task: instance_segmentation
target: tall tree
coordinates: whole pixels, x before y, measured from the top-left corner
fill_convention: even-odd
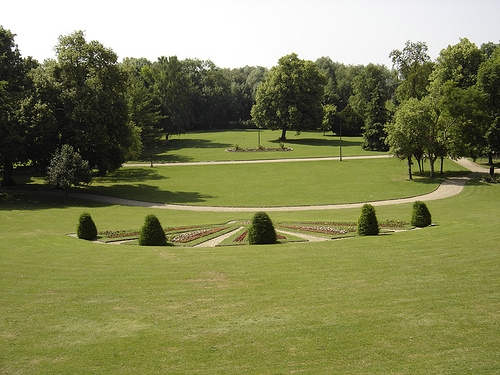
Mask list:
[[[475,44],[464,38],[457,44],[446,48],[441,51],[430,78],[430,94],[437,105],[440,113],[440,122],[447,124],[441,126],[446,135],[446,145],[448,154],[454,158],[466,156],[476,158],[482,153],[485,146],[485,135],[487,128],[485,105],[486,96],[476,87],[478,70],[484,58],[484,54]]]
[[[169,136],[173,134],[181,134],[187,131],[192,117],[191,87],[192,85],[184,65],[180,62],[176,56],[166,57],[162,56],[152,65],[151,74],[154,90],[154,95],[158,102],[160,113],[162,118],[161,122],[167,141]]]
[[[252,108],[252,119],[258,127],[282,131],[280,139],[285,141],[287,130],[293,130],[299,133],[306,130],[322,128],[323,112],[322,101],[326,79],[313,62],[299,59],[296,54],[290,54],[279,59],[278,65],[271,69],[267,78],[257,89],[256,103]]]
[[[485,136],[487,145],[487,150],[489,157],[489,163],[493,165],[493,153],[500,153],[500,45],[497,45],[487,58],[487,60],[482,63],[478,71],[478,87],[486,94],[487,98],[488,113],[489,117],[488,126]]]
[[[62,108],[58,121],[61,143],[69,144],[79,151],[84,159],[89,161],[89,165],[98,169],[101,174],[117,169],[136,152],[138,133],[128,119],[127,104],[125,100],[126,82],[125,74],[121,71],[117,62],[117,55],[111,50],[96,41],[86,42],[83,31],[77,31],[72,34],[60,37],[59,42],[55,49],[57,54],[57,63],[52,72],[60,90],[59,97]]]
[[[427,44],[423,42],[415,42],[407,41],[403,50],[393,50],[390,54],[394,67],[398,73],[398,77],[401,81],[396,90],[396,98],[400,103],[410,98],[422,99],[428,92],[429,77],[432,71],[433,64],[429,55]]]
[[[153,153],[161,138],[163,133],[161,122],[162,118],[158,106],[154,101],[153,86],[147,83],[147,77],[151,64],[148,60],[143,59],[125,58],[121,65],[127,76],[127,83],[126,98],[129,116],[129,120],[133,126],[140,129],[141,151],[147,154],[150,159],[151,165],[153,167]]]
[[[371,150],[387,150],[384,141],[386,135],[383,126],[390,120],[390,113],[387,108],[387,102],[392,99],[394,92],[394,81],[390,71],[386,67],[381,65],[369,64],[361,73],[355,77],[353,84],[353,96],[350,97],[349,102],[354,110],[364,119],[364,141],[363,148]]]
[[[22,123],[19,121],[18,112],[26,90],[26,79],[27,63],[22,57],[17,45],[14,41],[15,35],[9,31],[0,26],[0,168],[2,171],[1,185],[13,185],[14,181],[12,178],[13,162],[24,161],[26,157],[25,136],[26,130]]]

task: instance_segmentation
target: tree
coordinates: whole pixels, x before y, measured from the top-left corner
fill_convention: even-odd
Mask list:
[[[423,42],[415,42],[407,41],[403,50],[393,50],[389,56],[392,60],[393,66],[398,72],[398,77],[401,81],[396,90],[396,99],[400,102],[413,98],[421,99],[428,94],[427,88],[429,83],[429,77],[432,71],[433,64],[429,55],[427,44]]]
[[[64,190],[66,194],[71,186],[78,186],[84,184],[89,184],[91,181],[91,171],[88,162],[82,159],[82,158],[78,152],[74,150],[72,146],[65,144],[56,153],[50,162],[50,164],[47,170],[47,182],[56,186]]]
[[[59,42],[55,48],[57,55],[57,63],[46,62],[47,65],[53,65],[47,71],[55,85],[57,103],[53,103],[53,107],[57,109],[58,132],[62,143],[66,143],[72,145],[79,150],[92,168],[97,168],[100,174],[115,170],[136,153],[139,134],[128,119],[127,104],[125,100],[126,84],[126,75],[121,71],[117,61],[117,55],[111,50],[96,41],[86,42],[83,31],[78,31],[72,34],[60,37]]]
[[[493,49],[493,50],[487,60],[483,62],[479,68],[477,80],[478,82],[478,86],[486,95],[487,109],[489,117],[488,122],[489,124],[487,128],[485,136],[487,146],[486,150],[489,157],[489,164],[493,165],[493,153],[500,153],[500,44]]]
[[[422,102],[415,98],[411,98],[399,106],[395,114],[392,122],[386,125],[387,138],[386,142],[389,147],[389,151],[398,158],[407,160],[409,180],[412,180],[412,157],[416,158],[422,173],[421,160],[425,149],[428,136],[425,132],[429,128],[430,122],[428,107],[427,110]]]
[[[295,130],[298,134],[302,131],[321,128],[323,117],[322,101],[326,80],[317,67],[313,62],[299,59],[296,54],[290,54],[279,59],[278,65],[271,69],[266,79],[257,89],[256,102],[251,111],[253,121],[258,127],[282,131],[280,140],[285,141],[287,130]]]
[[[126,99],[129,116],[129,120],[134,128],[138,128],[140,131],[141,151],[146,152],[149,156],[152,168],[153,164],[153,152],[162,136],[164,130],[161,126],[162,117],[159,110],[158,106],[154,101],[153,87],[147,81],[147,77],[151,64],[148,60],[127,58],[121,64],[123,70],[127,76],[127,82]]]
[[[154,215],[151,214],[146,216],[145,221],[140,233],[139,240],[139,245],[144,246],[163,246],[167,245],[165,233],[158,218]]]
[[[476,158],[483,152],[485,145],[485,136],[487,129],[487,120],[485,108],[486,102],[485,95],[476,86],[478,70],[484,59],[484,54],[475,44],[464,38],[457,44],[446,48],[441,51],[430,77],[429,91],[439,116],[439,125],[445,138],[445,151],[450,157],[455,158],[466,156]]]
[[[277,242],[277,237],[275,229],[271,219],[265,212],[258,212],[253,216],[252,224],[248,231],[249,244],[273,244]]]
[[[356,76],[353,82],[353,94],[348,101],[352,107],[364,120],[364,148],[385,151],[386,147],[384,140],[386,135],[382,127],[390,120],[390,114],[385,103],[392,99],[394,91],[393,78],[390,72],[385,66],[369,64],[360,74]],[[373,141],[374,137],[379,137],[379,141]]]
[[[374,207],[369,204],[364,204],[362,208],[361,214],[358,220],[357,232],[359,236],[378,235],[379,233],[379,226]]]
[[[26,157],[25,137],[26,129],[19,120],[17,114],[25,93],[27,62],[23,59],[17,46],[14,41],[15,34],[14,34],[0,26],[0,168],[3,172],[2,174],[1,185],[13,185],[14,181],[12,178],[13,162],[24,161]]]
[[[168,57],[162,56],[152,65],[149,73],[151,78],[155,97],[157,101],[161,116],[161,123],[167,142],[170,134],[182,134],[188,130],[192,115],[191,95],[192,85],[184,65],[174,56]]]

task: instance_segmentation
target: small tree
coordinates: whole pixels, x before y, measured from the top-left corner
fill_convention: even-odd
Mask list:
[[[89,184],[91,181],[91,171],[88,162],[82,159],[79,153],[74,150],[72,146],[65,144],[55,154],[50,162],[47,174],[47,182],[56,186],[62,189],[67,193],[68,189],[72,186],[78,186],[82,184]]]
[[[431,220],[431,215],[425,203],[420,201],[415,201],[413,205],[412,217],[411,221],[411,225],[418,227],[423,227],[431,225],[432,221]]]
[[[139,245],[144,246],[166,246],[167,244],[165,233],[157,217],[151,214],[145,217],[145,222],[141,230],[139,238]]]
[[[90,240],[94,240],[97,236],[97,229],[95,224],[90,214],[85,212],[80,215],[78,224],[77,229],[77,237],[81,239]]]
[[[277,237],[275,229],[271,219],[265,212],[258,212],[253,216],[252,224],[248,232],[249,244],[273,244],[277,242]]]
[[[378,221],[376,215],[375,210],[373,206],[369,204],[365,204],[362,208],[362,211],[359,219],[358,220],[358,226],[357,231],[359,236],[378,235],[379,231]]]

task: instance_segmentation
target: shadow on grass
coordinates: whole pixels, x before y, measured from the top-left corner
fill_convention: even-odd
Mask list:
[[[120,185],[101,186],[90,186],[80,192],[86,193],[132,200],[142,202],[151,202],[161,204],[193,204],[206,202],[207,199],[215,198],[212,196],[204,195],[197,192],[173,191],[167,191],[161,190],[156,186],[144,184],[126,185]],[[76,190],[72,192],[79,192]]]
[[[167,177],[160,175],[156,169],[147,167],[137,168],[128,167],[126,168],[122,168],[114,172],[102,177],[95,177],[93,181],[100,183],[127,183],[142,182],[150,180],[158,180],[167,179]]]
[[[80,207],[88,208],[89,207],[104,207],[110,204],[100,202],[88,201],[65,196],[64,192],[53,189],[51,190],[43,190],[21,191],[14,190],[6,191],[0,191],[0,211],[29,211],[49,209],[59,208]]]
[[[277,143],[292,144],[311,146],[327,146],[336,147],[340,146],[340,139],[336,136],[327,135],[323,138],[307,138],[287,139],[283,142],[278,139],[269,141],[269,142],[279,144]],[[342,146],[349,147],[353,146],[356,147],[361,147],[362,142],[358,140],[351,140],[347,138],[342,138]]]

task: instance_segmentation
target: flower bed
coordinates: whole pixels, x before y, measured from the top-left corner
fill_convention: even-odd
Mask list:
[[[202,229],[198,230],[179,233],[169,237],[168,241],[176,243],[186,243],[190,242],[195,241],[204,237],[206,237],[218,232],[224,230],[228,228],[226,225],[225,227],[221,227]]]
[[[316,224],[280,224],[279,227],[299,231],[316,233],[330,235],[344,235],[349,233],[356,232],[356,225],[352,223],[346,223],[343,225],[335,222],[335,225],[323,223]]]

